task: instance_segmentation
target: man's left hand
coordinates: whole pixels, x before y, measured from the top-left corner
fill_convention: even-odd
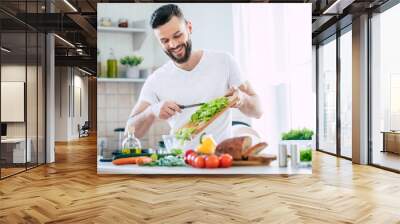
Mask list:
[[[235,108],[240,108],[243,104],[243,95],[239,89],[235,87],[230,87],[226,93],[225,92],[225,97],[229,97],[230,99],[231,100],[236,102],[230,107]]]

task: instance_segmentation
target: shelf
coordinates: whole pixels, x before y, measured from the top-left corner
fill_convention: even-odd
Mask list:
[[[133,78],[97,78],[97,81],[100,82],[129,82],[140,83],[144,83],[146,79],[140,78],[135,79]]]
[[[145,33],[146,31],[146,29],[140,28],[129,28],[111,27],[106,27],[98,26],[97,29],[98,31],[107,32],[113,32],[130,33]]]
[[[133,50],[139,50],[143,43],[147,35],[146,33],[146,29],[142,28],[130,28],[110,27],[106,27],[98,26],[97,29],[98,32],[109,33],[113,34],[114,33],[119,33],[128,34],[134,36],[133,41]]]

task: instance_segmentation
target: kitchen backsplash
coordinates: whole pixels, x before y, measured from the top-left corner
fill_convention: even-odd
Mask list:
[[[118,148],[119,134],[113,130],[116,128],[124,128],[128,117],[139,96],[143,83],[125,82],[98,82],[98,124],[98,135],[99,139],[103,138],[107,139],[107,148],[114,149]],[[143,147],[157,148],[158,143],[162,138],[161,136],[168,133],[170,128],[165,121],[157,120],[144,137],[140,139]]]

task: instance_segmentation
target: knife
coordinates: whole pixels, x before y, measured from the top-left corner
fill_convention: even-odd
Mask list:
[[[178,103],[178,107],[181,109],[184,109],[194,107],[200,106],[206,103],[196,103],[198,104],[183,105],[179,105]]]

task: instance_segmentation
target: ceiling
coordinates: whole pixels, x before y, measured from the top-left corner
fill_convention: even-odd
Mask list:
[[[169,2],[167,1],[141,1],[127,0],[123,1],[113,0],[47,0],[47,10],[45,0],[0,0],[0,23],[2,32],[15,34],[7,34],[5,38],[10,38],[18,45],[24,46],[24,40],[20,40],[15,33],[24,32],[26,27],[33,31],[46,32],[54,32],[62,38],[76,46],[74,47],[66,43],[59,38],[56,38],[56,56],[59,56],[55,63],[62,64],[68,64],[80,66],[79,62],[86,65],[93,64],[92,66],[88,66],[90,70],[96,71],[96,34],[97,20],[96,13],[97,3],[158,2]],[[312,35],[314,44],[318,43],[325,38],[335,33],[337,28],[344,27],[351,23],[352,17],[368,10],[371,10],[385,3],[388,0],[268,0],[257,0],[249,1],[233,0],[232,2],[256,2],[283,3],[287,2],[294,3],[312,3]],[[48,13],[51,7],[54,13]],[[179,2],[194,2],[192,1],[176,1]],[[211,0],[202,2],[216,2]]]

